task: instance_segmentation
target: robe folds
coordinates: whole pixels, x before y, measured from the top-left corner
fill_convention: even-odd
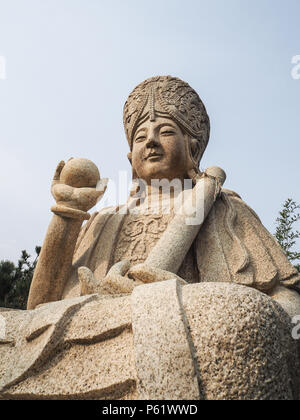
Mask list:
[[[229,190],[223,190],[207,217],[186,257],[178,274],[189,282],[230,282],[255,288],[266,293],[271,292],[276,286],[281,285],[295,290],[300,293],[300,274],[297,270],[289,261],[275,238],[269,233],[253,210],[235,193]],[[90,220],[83,226],[78,239],[73,260],[73,271],[63,293],[63,298],[75,297],[81,295],[77,273],[78,268],[82,266],[89,267],[98,281],[104,278],[114,261],[114,250],[118,242],[119,235],[126,216],[120,210],[121,208],[107,208],[93,214]],[[197,276],[191,280],[184,277],[184,272],[195,271],[188,268],[192,265],[196,267]]]

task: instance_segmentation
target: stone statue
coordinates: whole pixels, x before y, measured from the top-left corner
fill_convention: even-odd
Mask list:
[[[90,216],[88,212],[104,194],[106,185],[95,165],[86,159],[74,159],[58,164],[51,188],[56,204],[51,209],[54,214],[48,229],[31,286],[27,311],[0,310],[6,322],[6,337],[0,341],[0,399],[28,398],[45,399],[91,398],[96,399],[300,399],[300,364],[299,341],[293,339],[291,318],[300,314],[300,277],[270,233],[264,228],[258,217],[235,192],[222,188],[226,175],[220,168],[212,167],[201,173],[199,165],[209,140],[210,124],[206,110],[197,93],[186,83],[177,78],[167,76],[148,79],[134,89],[124,106],[124,127],[130,150],[129,155],[135,188],[124,206],[104,209]],[[201,215],[197,223],[186,223],[187,217],[184,197],[190,198],[190,216]],[[166,193],[161,186],[164,179],[176,187]],[[142,192],[137,180],[144,180],[145,187]],[[175,212],[178,201],[183,205]]]

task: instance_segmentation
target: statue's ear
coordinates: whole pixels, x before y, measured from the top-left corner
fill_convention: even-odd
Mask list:
[[[129,161],[132,166],[132,154],[130,151],[127,155]]]
[[[188,161],[187,164],[187,175],[191,180],[192,178],[194,185],[201,174],[199,167],[201,156],[201,149],[198,140],[189,136],[187,139],[186,144]]]
[[[132,166],[132,154],[130,151],[127,155],[129,161],[131,165]],[[133,170],[133,166],[132,168],[132,178],[134,181],[137,177],[137,175],[134,169]]]
[[[201,156],[201,151],[200,144],[198,140],[194,138],[190,139],[190,148],[192,157],[195,162],[199,165],[200,160]]]

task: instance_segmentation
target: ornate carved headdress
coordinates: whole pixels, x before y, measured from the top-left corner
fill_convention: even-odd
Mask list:
[[[130,95],[124,107],[124,124],[126,135],[131,150],[132,147],[134,135],[138,126],[149,118],[154,121],[156,116],[167,116],[172,119],[185,131],[200,142],[201,151],[203,155],[209,140],[210,130],[209,119],[205,107],[197,93],[185,82],[177,78],[169,76],[158,76],[146,80],[137,86]]]

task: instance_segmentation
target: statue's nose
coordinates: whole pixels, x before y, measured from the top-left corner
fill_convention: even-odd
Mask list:
[[[155,138],[150,138],[147,140],[146,147],[149,148],[156,147],[160,144],[159,143]]]
[[[155,134],[154,130],[149,130],[149,133],[147,139],[146,146],[147,148],[156,147],[159,145],[159,142],[155,135]]]

